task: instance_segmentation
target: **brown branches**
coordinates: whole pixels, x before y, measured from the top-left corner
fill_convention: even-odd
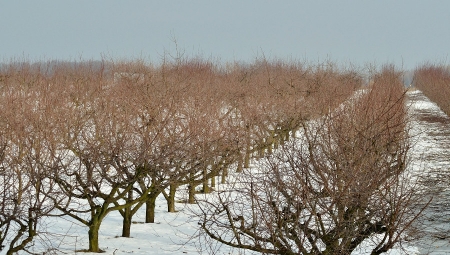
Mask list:
[[[168,211],[175,212],[175,195],[182,189],[188,190],[188,202],[195,203],[195,195],[200,189],[204,194],[215,191],[217,176],[223,184],[234,170],[244,173],[237,200],[229,201],[226,192],[219,193],[220,203],[210,203],[212,211],[205,210],[203,228],[211,237],[232,246],[270,253],[323,252],[323,242],[333,249],[353,249],[371,233],[390,232],[380,250],[388,248],[397,240],[398,224],[407,212],[398,209],[396,214],[372,208],[374,198],[388,208],[394,208],[398,203],[384,198],[405,191],[398,180],[406,164],[405,152],[409,149],[406,141],[403,95],[396,85],[396,73],[387,69],[373,78],[373,86],[354,94],[361,84],[361,77],[353,71],[343,71],[328,63],[314,67],[277,61],[258,60],[251,64],[235,64],[224,66],[200,59],[171,59],[165,58],[159,66],[148,65],[144,61],[59,63],[11,65],[0,73],[1,102],[0,107],[0,153],[3,196],[2,212],[18,210],[30,224],[18,224],[15,230],[38,223],[35,209],[30,215],[27,209],[39,207],[41,211],[73,218],[89,228],[89,251],[99,252],[98,231],[104,218],[115,209],[124,217],[122,236],[130,236],[132,217],[142,205],[146,205],[146,223],[154,222],[155,200],[161,194],[167,199]],[[256,158],[267,158],[265,167],[259,170],[259,176],[247,175]],[[14,219],[5,216],[1,240],[16,240],[3,234]],[[29,226],[30,236],[18,236],[16,244],[27,241],[37,232]],[[386,216],[392,216],[394,227],[382,221]],[[17,203],[15,209],[13,199],[23,202],[27,199],[31,204]],[[360,237],[351,238],[356,231]]]
[[[414,73],[413,85],[424,93],[432,101],[437,103],[440,108],[448,115],[450,115],[450,104],[448,99],[450,96],[450,71],[448,67],[430,64],[426,64],[417,68]]]
[[[376,244],[371,251],[374,255],[385,252],[402,239],[417,214],[411,211],[412,206],[418,199],[413,186],[409,184],[405,173],[409,143],[406,127],[407,122],[404,101],[405,95],[397,72],[391,68],[387,67],[374,76],[372,85],[358,92],[350,99],[322,114],[318,118],[302,121],[296,138],[280,146],[279,150],[263,159],[261,169],[247,170],[238,177],[232,189],[218,193],[216,197],[207,198],[199,204],[203,214],[201,226],[207,235],[218,241],[234,247],[275,254],[349,254],[366,240],[378,235],[379,239],[372,240]],[[315,87],[324,86],[319,79]],[[324,98],[332,99],[331,95],[323,95]],[[334,102],[328,105],[338,105]],[[333,93],[332,89],[326,93]]]
[[[45,115],[47,111],[45,100],[52,101],[48,96],[41,97],[42,87],[46,80],[38,66],[33,68],[26,65],[21,67],[20,71],[11,66],[8,72],[9,81],[4,80],[0,88],[1,111],[0,116],[0,192],[2,196],[0,206],[0,249],[7,249],[6,254],[12,254],[22,250],[27,251],[30,245],[38,234],[43,230],[40,221],[43,217],[48,216],[53,207],[48,195],[53,193],[54,183],[49,177],[46,165],[48,161],[50,128],[47,124]]]

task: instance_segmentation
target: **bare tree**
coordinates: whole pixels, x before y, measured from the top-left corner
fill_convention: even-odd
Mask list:
[[[130,124],[134,121],[128,114],[128,108],[122,107],[111,93],[111,89],[108,85],[102,69],[98,70],[81,63],[79,67],[56,70],[54,82],[60,85],[59,106],[55,114],[60,119],[55,119],[54,124],[55,129],[54,138],[56,144],[53,148],[51,163],[49,167],[52,171],[50,177],[58,185],[59,195],[52,197],[56,208],[64,215],[73,218],[88,227],[89,243],[89,252],[101,252],[98,241],[98,232],[104,218],[112,211],[126,208],[146,198],[145,194],[132,200],[125,200],[134,187],[137,180],[145,176],[147,170],[130,163],[129,159],[134,159],[134,152],[135,138],[130,130]]]
[[[36,65],[32,68],[27,65],[24,66],[12,66],[7,70],[10,80],[4,82],[1,87],[0,124],[0,192],[2,196],[0,206],[0,250],[7,248],[6,254],[13,254],[19,251],[25,251],[29,252],[37,238],[43,235],[44,228],[41,224],[41,219],[48,216],[53,207],[48,195],[53,192],[54,183],[48,177],[46,162],[50,157],[49,144],[47,125],[45,118],[48,108],[43,101],[52,99],[46,97],[42,85],[46,83],[44,70],[39,69],[46,66]]]

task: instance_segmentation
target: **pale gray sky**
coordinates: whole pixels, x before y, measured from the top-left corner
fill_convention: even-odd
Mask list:
[[[88,59],[100,59],[102,53],[115,58],[135,58],[140,56],[157,62],[164,52],[175,52],[174,38],[179,47],[189,55],[200,55],[206,58],[212,57],[225,61],[252,61],[263,53],[268,58],[292,59],[319,62],[329,60],[344,64],[352,63],[357,65],[393,63],[404,68],[413,68],[427,61],[447,64],[450,51],[450,1],[386,0],[360,1],[317,0],[311,1],[292,0],[286,1],[204,0],[162,1],[140,0],[127,1],[109,0],[32,0],[14,1],[0,0],[0,61],[25,57],[32,60],[47,60],[51,59],[72,60],[81,58]]]

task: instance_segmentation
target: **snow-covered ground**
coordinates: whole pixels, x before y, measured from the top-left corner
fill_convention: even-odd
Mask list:
[[[416,241],[416,246],[419,248],[420,254],[430,254],[435,255],[450,254],[450,209],[449,205],[450,189],[450,118],[434,103],[424,96],[421,92],[416,90],[409,93],[410,101],[409,108],[410,110],[412,134],[414,143],[411,152],[411,162],[410,169],[414,172],[419,173],[420,181],[427,193],[425,195],[433,199],[431,203],[424,213],[424,218],[419,222],[421,228],[424,232],[424,237]]]
[[[157,201],[155,224],[144,224],[144,207],[133,218],[134,223],[131,229],[131,238],[125,238],[121,237],[122,218],[118,212],[110,213],[103,222],[100,229],[100,248],[108,254],[211,254],[212,250],[218,251],[214,254],[255,254],[249,251],[233,249],[216,243],[208,243],[214,248],[206,249],[199,244],[209,242],[198,235],[198,219],[193,216],[192,212],[197,206],[180,203],[176,205],[177,213],[166,213],[166,201],[161,195]],[[439,109],[436,105],[432,103],[418,91],[410,92],[411,99],[410,111],[412,118],[412,131],[415,143],[411,154],[414,160],[410,170],[421,172],[425,175],[424,185],[428,185],[426,181],[441,182],[442,191],[449,191],[443,187],[449,187],[450,157],[450,140],[443,140],[442,134],[446,134],[446,139],[450,139],[450,121]],[[88,247],[88,228],[69,218],[47,218],[44,223],[45,229],[52,234],[44,235],[47,239],[42,241],[51,244],[58,254],[86,254],[79,251]],[[437,237],[439,243],[430,238],[421,240],[413,244],[403,244],[401,248],[394,249],[388,254],[428,254],[430,248],[435,251],[431,254],[450,254],[450,246],[447,236]],[[434,217],[445,208],[435,200],[432,209],[425,212],[431,216],[429,222],[433,222],[432,217]],[[433,125],[433,121],[446,119],[448,124]],[[429,228],[430,235],[437,235],[436,225]],[[42,247],[37,239],[36,247],[42,254]],[[354,255],[365,254],[364,250],[354,251]],[[450,209],[449,211],[444,219],[450,222]],[[448,224],[445,229],[450,231],[450,224]],[[430,185],[430,189],[434,189],[435,184]],[[186,196],[182,191],[179,196]]]
[[[117,255],[122,254],[215,254],[260,254],[258,253],[244,250],[234,249],[205,239],[205,237],[198,235],[198,224],[199,220],[193,216],[192,210],[196,210],[197,206],[180,203],[177,204],[178,213],[166,213],[166,201],[160,195],[157,204],[155,223],[151,224],[144,224],[144,208],[138,212],[133,219],[134,223],[131,229],[131,238],[125,238],[121,237],[122,218],[118,212],[114,212],[108,215],[101,225],[99,243],[102,250],[107,254]],[[88,248],[88,241],[87,228],[68,218],[63,219],[59,218],[51,218],[45,222],[49,232],[53,233],[47,241],[51,243],[57,251],[56,254],[85,254],[87,253],[79,251]],[[403,245],[403,247],[392,250],[389,254],[393,255],[408,254],[419,254],[416,247],[409,245]],[[367,254],[363,246],[362,248],[354,252],[353,255],[360,255]],[[364,246],[368,247],[371,243],[367,242]],[[37,250],[42,251],[38,244]]]

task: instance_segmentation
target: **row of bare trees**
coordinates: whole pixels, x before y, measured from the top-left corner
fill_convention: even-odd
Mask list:
[[[448,99],[450,98],[450,70],[448,66],[439,65],[433,64],[426,64],[415,69],[414,75],[413,86],[420,90],[429,98],[434,102],[436,102],[441,109],[443,111],[448,115],[450,115],[450,103]]]
[[[379,128],[370,141],[380,147],[380,161],[370,169],[391,166],[405,155],[397,150],[404,150],[401,127],[396,121],[402,118],[401,97],[383,102],[376,101],[380,96],[371,96],[380,107],[387,107],[383,116],[376,115],[382,110],[369,108],[369,103],[359,105],[362,100],[344,104],[361,84],[361,78],[357,72],[340,70],[328,63],[313,67],[295,63],[257,60],[252,64],[236,64],[225,67],[200,59],[163,59],[161,64],[154,66],[141,61],[112,61],[69,63],[51,62],[47,63],[11,62],[0,69],[0,186],[2,197],[0,208],[0,245],[11,254],[19,250],[27,250],[43,229],[39,222],[44,217],[69,217],[88,227],[89,252],[101,252],[98,236],[102,221],[111,211],[119,211],[123,218],[123,237],[130,237],[132,217],[144,205],[147,224],[155,221],[155,199],[161,195],[166,198],[168,212],[175,212],[175,193],[181,189],[187,189],[187,202],[195,204],[195,195],[199,190],[208,194],[218,178],[225,183],[230,171],[241,172],[248,168],[252,157],[276,157],[275,150],[286,151],[290,137],[297,132],[310,135],[304,142],[319,150],[310,152],[324,157],[333,157],[338,130],[332,125],[351,125],[347,118],[358,112],[358,132],[349,137],[346,130],[339,139],[349,142],[346,159],[317,163],[329,167],[338,162],[345,165],[355,159],[349,151],[351,140],[368,135],[361,130]],[[308,120],[325,118],[337,120],[323,123],[323,128],[307,127]],[[330,140],[328,150],[316,148],[316,141],[325,139],[328,134]],[[390,72],[380,74],[375,78],[389,85],[393,79]],[[322,175],[322,183],[314,180],[312,189],[325,188],[325,179],[332,176]],[[387,174],[372,190],[377,190],[396,174]],[[343,183],[342,195],[355,183]],[[341,166],[346,175],[356,170]],[[367,155],[374,153],[373,147],[367,146]],[[394,86],[386,86],[383,90],[374,91],[391,91]],[[390,112],[398,110],[399,116],[392,117]],[[385,147],[389,147],[393,154],[388,157]],[[340,209],[333,204],[329,212]],[[260,182],[255,185],[266,185],[270,183]],[[364,201],[372,200],[368,194]],[[403,166],[399,163],[399,174]]]
[[[406,171],[408,150],[410,149],[405,102],[405,90],[399,79],[401,74],[388,66],[373,76],[371,84],[337,107],[330,107],[330,111],[301,123],[295,138],[284,144],[273,154],[261,160],[258,169],[248,169],[238,176],[229,188],[199,200],[201,227],[204,233],[212,239],[233,247],[251,250],[267,254],[350,254],[357,249],[365,249],[366,254],[382,254],[407,238],[412,238],[412,224],[424,209],[416,206],[421,200],[417,187],[410,180]]]

